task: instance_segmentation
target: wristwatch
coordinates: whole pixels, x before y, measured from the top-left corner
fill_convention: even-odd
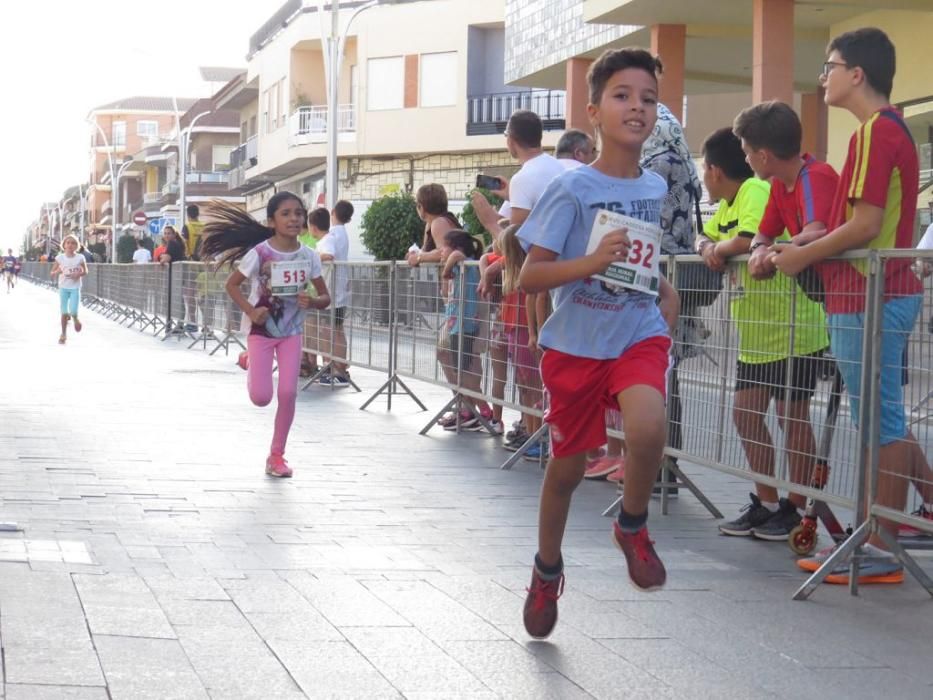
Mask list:
[[[753,252],[759,247],[766,245],[766,243],[762,241],[752,243],[749,249],[749,253]]]

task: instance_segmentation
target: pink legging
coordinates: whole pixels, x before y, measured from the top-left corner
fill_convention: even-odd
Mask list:
[[[258,406],[266,406],[271,402],[273,394],[273,354],[277,360],[279,377],[277,394],[278,402],[275,418],[273,438],[270,452],[275,455],[284,455],[288,434],[294,418],[301,357],[302,335],[294,335],[281,338],[272,338],[256,335],[248,335],[247,340],[249,359],[247,378],[248,391],[251,401]]]

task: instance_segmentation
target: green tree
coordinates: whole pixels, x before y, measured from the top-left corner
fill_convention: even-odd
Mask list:
[[[465,230],[473,236],[481,238],[487,246],[491,241],[491,237],[477,217],[475,213],[473,205],[468,196],[468,200],[461,213],[461,217]],[[497,211],[502,204],[503,200],[488,190],[481,188],[474,190],[480,192]]]
[[[411,245],[416,243],[420,245],[423,237],[424,223],[418,216],[414,197],[410,193],[396,192],[374,200],[363,216],[361,222],[362,230],[361,239],[368,252],[378,260],[398,260],[404,258]]]
[[[117,262],[122,263],[131,263],[133,259],[133,255],[136,249],[136,238],[131,234],[125,233],[117,240]]]

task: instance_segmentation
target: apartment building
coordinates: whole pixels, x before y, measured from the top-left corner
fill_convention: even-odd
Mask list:
[[[370,7],[346,27],[353,10],[341,10],[341,30],[347,37],[340,70],[338,106],[338,196],[355,202],[359,209],[381,195],[397,189],[412,191],[428,181],[444,185],[452,201],[464,200],[480,172],[509,175],[518,167],[505,150],[504,129],[509,115],[517,108],[534,109],[545,123],[545,145],[552,148],[565,126],[564,89],[541,89],[531,80],[515,86],[505,83],[506,34],[503,2],[466,0],[425,0],[417,2]],[[263,214],[265,202],[275,189],[288,189],[301,195],[309,206],[322,200],[326,160],[327,104],[322,26],[329,28],[329,9],[320,17],[317,8],[289,1],[250,39],[248,70],[214,95],[215,107],[240,110],[240,144],[232,156],[231,190],[247,193],[247,207],[253,214]]]
[[[892,100],[901,107],[918,146],[925,189],[918,214],[918,229],[931,221],[927,203],[933,188],[933,84],[929,81],[927,38],[933,34],[933,5],[927,0],[878,0],[874,2],[779,0],[697,0],[687,3],[677,0],[505,0],[506,80],[515,85],[531,81],[541,87],[567,90],[567,125],[587,129],[585,73],[590,63],[608,47],[647,46],[661,56],[666,70],[660,86],[662,102],[683,118],[687,138],[695,153],[707,134],[730,123],[739,110],[766,99],[781,99],[796,106],[804,125],[804,149],[841,167],[855,122],[846,112],[826,109],[817,80],[830,37],[864,25],[884,28],[898,48],[898,71]]]
[[[159,148],[176,129],[176,120],[194,104],[196,100],[187,98],[133,96],[93,108],[88,115],[91,126],[89,181],[86,194],[88,236],[91,241],[108,239],[113,219],[112,201],[113,197],[110,164],[112,158],[115,168],[119,168],[141,151]],[[119,221],[126,222],[131,215],[133,202],[141,201],[151,183],[142,179],[138,170],[133,172],[128,164],[119,178],[118,187]]]

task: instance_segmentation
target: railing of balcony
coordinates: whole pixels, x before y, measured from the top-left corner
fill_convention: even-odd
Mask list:
[[[155,192],[148,192],[144,193],[143,198],[144,204],[153,204],[157,203],[162,199],[163,195],[161,191]]]
[[[258,135],[253,135],[246,142],[246,158],[252,166],[258,158]]]
[[[223,184],[229,182],[229,173],[226,171],[191,171],[186,174],[186,183],[191,184]]]
[[[922,186],[933,180],[933,143],[924,143],[918,145],[918,150],[920,173],[920,182]]]
[[[327,139],[328,120],[327,105],[321,106],[301,106],[289,117],[289,136],[291,145],[301,145],[309,143],[324,143]],[[338,134],[356,132],[356,112],[354,104],[338,104],[337,123]]]
[[[564,129],[565,125],[566,92],[555,90],[529,90],[527,91],[469,96],[468,101],[467,130],[468,135],[502,133],[511,114],[518,109],[531,110],[541,117],[545,130]]]

